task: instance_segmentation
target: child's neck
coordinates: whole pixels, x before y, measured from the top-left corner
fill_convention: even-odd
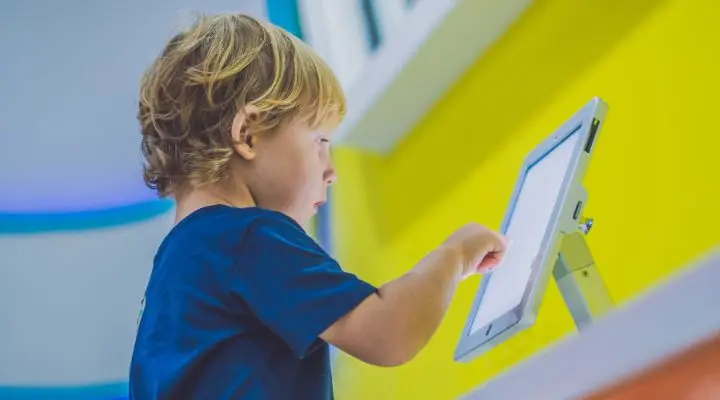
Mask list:
[[[176,214],[175,223],[177,223],[192,213],[204,207],[215,205],[226,205],[239,208],[248,207],[252,207],[256,205],[248,188],[244,185],[236,185],[232,190],[225,185],[217,184],[212,184],[197,188],[190,188],[183,190],[179,190],[175,196],[176,204]]]

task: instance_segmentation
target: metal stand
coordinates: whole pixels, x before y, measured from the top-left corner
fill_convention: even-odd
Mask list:
[[[608,290],[600,274],[585,240],[584,236],[588,234],[594,221],[590,219],[581,222],[577,232],[564,235],[559,256],[554,266],[553,275],[558,287],[574,321],[579,332],[595,320],[614,308],[614,303]]]

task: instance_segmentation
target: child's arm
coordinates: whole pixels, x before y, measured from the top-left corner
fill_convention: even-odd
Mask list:
[[[346,272],[295,223],[278,213],[269,213],[252,224],[239,244],[232,247],[237,257],[230,260],[232,264],[223,280],[229,309],[237,300],[247,307],[300,358],[312,353],[319,338],[368,363],[387,366],[401,364],[410,360],[424,347],[441,322],[456,287],[462,277],[490,269],[498,263],[505,249],[504,238],[480,225],[470,224],[458,230],[407,274],[379,289]]]
[[[385,285],[322,333],[321,338],[366,363],[383,366],[393,366],[407,363],[426,345],[440,324],[458,284],[463,277],[495,266],[499,261],[505,248],[505,240],[499,235],[481,226],[472,224],[464,227],[451,236],[445,243],[426,257],[405,275]]]

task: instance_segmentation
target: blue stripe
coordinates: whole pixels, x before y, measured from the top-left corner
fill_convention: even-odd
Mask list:
[[[298,6],[296,0],[267,0],[267,7],[268,19],[274,24],[284,29],[301,39],[303,38],[303,35],[301,27]]]
[[[173,208],[174,203],[169,200],[154,200],[151,201],[107,209],[70,212],[24,213],[0,213],[0,235],[39,233],[63,231],[89,230],[124,225],[149,219],[162,214]]]
[[[377,20],[377,14],[375,9],[374,0],[361,0],[361,6],[367,39],[370,50],[375,51],[380,45],[382,40],[379,26]]]
[[[128,382],[120,382],[118,383],[109,383],[103,384],[67,387],[60,386],[56,387],[34,387],[30,386],[18,387],[14,387],[0,386],[0,399],[5,400],[30,400],[28,399],[56,400],[124,400],[128,398]]]

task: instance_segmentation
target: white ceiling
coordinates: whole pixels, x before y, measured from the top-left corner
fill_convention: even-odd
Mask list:
[[[33,212],[86,210],[126,205],[155,198],[154,194],[144,187],[141,177],[139,145],[140,135],[136,118],[138,85],[141,74],[159,52],[165,41],[187,20],[191,11],[214,12],[243,12],[265,18],[265,0],[127,0],[123,1],[51,0],[11,0],[0,2],[0,212]]]

